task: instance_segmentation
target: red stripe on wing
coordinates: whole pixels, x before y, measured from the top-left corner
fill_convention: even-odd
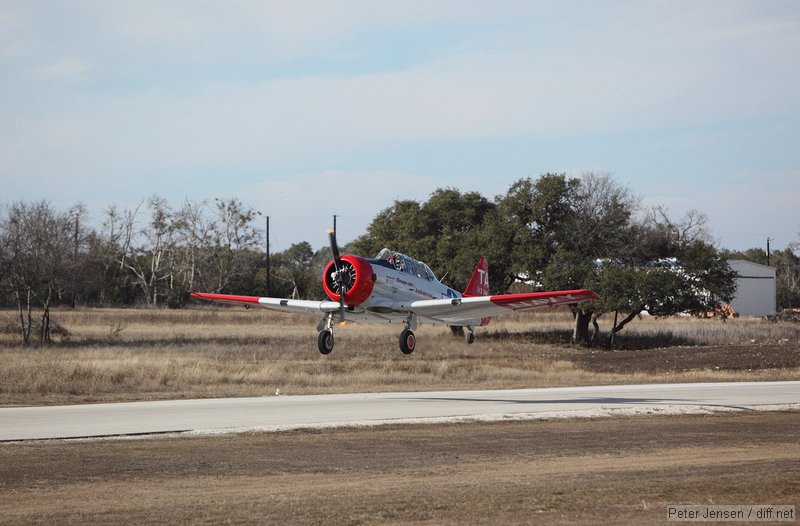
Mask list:
[[[217,302],[223,302],[241,304],[259,304],[259,297],[222,294],[192,292],[191,297]]]

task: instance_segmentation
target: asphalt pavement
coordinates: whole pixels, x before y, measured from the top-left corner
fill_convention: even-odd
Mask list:
[[[277,431],[295,429],[414,423],[435,423],[609,416],[631,414],[681,414],[723,411],[754,411],[800,409],[800,381],[781,382],[666,384],[576,387],[506,390],[339,394],[331,395],[273,396],[247,398],[207,399],[59,406],[0,408],[0,441],[129,436],[170,433],[225,433],[251,431]]]

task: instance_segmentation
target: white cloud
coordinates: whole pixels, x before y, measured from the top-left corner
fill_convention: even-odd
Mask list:
[[[424,202],[439,185],[430,178],[415,174],[377,170],[373,171],[326,170],[292,175],[270,175],[259,182],[229,189],[241,196],[247,196],[247,202],[272,218],[272,242],[278,250],[283,250],[293,243],[303,240],[310,241],[315,248],[324,246],[326,229],[330,227],[333,213],[339,216],[339,242],[345,244],[364,233],[366,227],[375,215],[392,204],[395,200],[410,199]]]
[[[86,75],[91,69],[90,63],[82,59],[68,57],[45,65],[37,67],[30,71],[30,74],[33,79],[39,81],[78,81],[84,79]]]
[[[375,202],[378,209],[392,204],[390,196],[425,186],[422,197],[445,181],[426,184],[395,164],[372,161],[373,172],[356,168],[359,159],[398,146],[435,151],[438,144],[514,138],[578,141],[589,136],[634,135],[658,130],[664,158],[700,148],[680,141],[702,144],[706,127],[729,128],[731,136],[747,133],[741,122],[797,116],[800,79],[798,8],[745,2],[675,4],[659,2],[494,3],[472,2],[319,2],[94,2],[47,3],[10,2],[0,5],[0,69],[7,82],[0,84],[0,176],[7,192],[79,191],[88,186],[111,194],[141,187],[143,195],[191,184],[208,188],[210,172],[225,173],[234,189],[252,183],[252,172],[304,173],[305,186],[284,178],[264,186],[288,192],[318,187],[331,194],[330,185],[341,180],[348,186],[378,181],[380,191],[356,202]],[[349,194],[337,195],[333,201],[352,209]],[[391,174],[413,182],[400,190]],[[611,171],[618,171],[612,159],[602,161]],[[419,177],[430,169],[419,159]],[[788,152],[784,164],[797,163]],[[633,191],[648,192],[634,183]]]

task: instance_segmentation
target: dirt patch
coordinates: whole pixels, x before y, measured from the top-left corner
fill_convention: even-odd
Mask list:
[[[392,427],[327,431],[127,441],[7,444],[0,446],[0,522],[9,524],[110,522],[159,523],[318,523],[353,524],[376,523],[547,523],[602,522],[639,524],[663,521],[667,504],[800,504],[800,443],[800,412],[677,417],[643,417],[616,419]]]
[[[578,365],[582,368],[596,372],[631,373],[643,372],[650,373],[670,373],[692,371],[753,371],[769,369],[787,369],[800,367],[800,346],[776,343],[774,344],[741,344],[737,345],[676,347],[641,350],[622,350],[618,351],[586,350],[569,353],[562,358]]]

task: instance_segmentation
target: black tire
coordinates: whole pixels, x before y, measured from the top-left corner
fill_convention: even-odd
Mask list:
[[[331,330],[326,329],[319,332],[317,341],[318,347],[319,352],[324,355],[330,354],[333,349],[334,344],[333,333]]]
[[[475,336],[473,332],[468,332],[466,335],[466,340],[467,344],[471,344],[474,343],[475,339]]]
[[[414,351],[416,344],[416,339],[415,335],[413,331],[409,329],[404,329],[400,335],[400,348],[403,353],[407,355],[412,353]]]

